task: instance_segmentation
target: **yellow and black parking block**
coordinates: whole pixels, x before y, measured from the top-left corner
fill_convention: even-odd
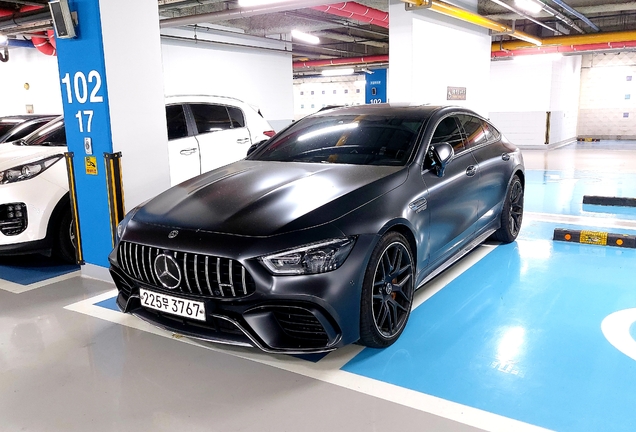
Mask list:
[[[580,137],[576,139],[578,140],[576,141],[583,142],[598,142],[601,140],[597,138],[581,137]]]
[[[636,236],[632,235],[610,233],[606,232],[579,230],[572,230],[557,228],[554,231],[553,240],[577,243],[628,248],[636,248]]]
[[[583,195],[583,204],[599,205],[604,206],[615,206],[632,207],[636,207],[636,198],[619,197],[615,197],[595,196]]]

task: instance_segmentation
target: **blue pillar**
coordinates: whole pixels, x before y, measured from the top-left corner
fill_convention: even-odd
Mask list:
[[[368,74],[366,78],[365,97],[365,102],[368,104],[387,103],[387,68],[373,70],[371,74]]]

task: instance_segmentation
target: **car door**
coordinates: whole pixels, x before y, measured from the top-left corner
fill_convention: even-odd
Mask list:
[[[501,144],[499,132],[492,126],[478,117],[466,114],[458,116],[466,136],[466,145],[470,148],[479,167],[481,190],[479,196],[480,203],[478,212],[479,216],[476,226],[478,231],[484,229],[495,219],[500,216],[500,207],[507,189],[508,180],[510,175],[506,158],[508,150]]]
[[[168,135],[168,147],[171,185],[175,185],[201,174],[200,153],[199,145],[191,130],[188,127],[188,123],[183,104],[172,104],[166,106],[167,129]]]
[[[188,104],[198,131],[196,136],[201,153],[201,172],[206,172],[244,158],[251,144],[249,132],[245,125],[244,117],[238,108],[215,104],[197,103]]]
[[[455,115],[444,117],[437,125],[431,140],[431,145],[446,142],[453,146],[455,153],[453,158],[446,168],[442,177],[438,176],[435,171],[426,167],[430,165],[430,156],[426,156],[424,168],[422,175],[428,190],[427,201],[427,209],[430,218],[429,229],[429,253],[432,266],[451,255],[471,238],[475,230],[474,225],[478,217],[479,197],[480,184],[477,164],[472,154],[465,146],[459,123]]]

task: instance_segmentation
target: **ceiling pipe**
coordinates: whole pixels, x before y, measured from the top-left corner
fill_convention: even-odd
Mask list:
[[[0,31],[42,22],[51,22],[51,17],[49,9],[43,10],[39,10],[35,10],[23,13],[14,13],[13,15],[0,18]]]
[[[592,44],[602,44],[623,42],[636,41],[636,31],[623,31],[621,32],[607,32],[583,35],[563,36],[548,37],[542,39],[543,45],[547,47],[552,46],[566,46]],[[534,45],[521,41],[506,41],[502,42],[496,42],[492,44],[492,51],[509,51],[532,47]]]
[[[201,23],[212,23],[216,22],[249,17],[278,12],[283,12],[323,5],[326,0],[296,0],[294,1],[286,1],[278,3],[251,7],[237,8],[195,15],[164,19],[159,22],[160,28],[164,28],[177,27]]]
[[[0,9],[0,17],[12,16],[13,15],[17,13],[23,13],[41,9],[44,6],[38,6],[26,5],[28,6],[23,6],[19,9]]]
[[[551,0],[551,1],[564,9],[565,11],[579,19],[589,26],[593,31],[598,32],[600,31],[599,27],[597,26],[584,15],[561,0]]]
[[[636,40],[630,41],[612,42],[589,44],[584,44],[564,46],[548,46],[523,48],[511,51],[494,51],[490,54],[492,59],[498,59],[520,57],[524,57],[529,55],[548,54],[560,53],[565,54],[569,53],[598,52],[614,50],[636,49]]]
[[[374,63],[386,63],[389,59],[389,55],[376,55],[374,56],[355,57],[349,58],[343,58],[319,60],[293,62],[293,69],[316,67],[347,65],[365,64]]]
[[[538,2],[543,6],[542,10],[547,12],[549,15],[553,16],[558,19],[564,23],[568,26],[580,33],[584,35],[585,31],[579,27],[575,22],[568,17],[550,6],[541,1]]]
[[[40,52],[45,55],[52,56],[56,56],[56,47],[54,31],[49,29],[47,32],[41,32],[42,37],[36,36],[32,36],[31,39],[34,47]]]
[[[542,44],[541,39],[521,31],[511,28],[511,27],[489,19],[482,16],[439,0],[402,0],[403,2],[417,6],[425,6],[429,9],[438,13],[480,26],[500,33],[504,33],[521,40],[539,46]]]
[[[583,14],[595,14],[619,12],[627,12],[636,10],[636,1],[629,1],[631,2],[616,4],[611,4],[577,7],[577,11]],[[485,17],[495,20],[510,20],[516,18],[515,14],[504,13],[500,14],[490,14]],[[552,16],[546,12],[542,12],[534,17],[543,18]]]
[[[345,2],[334,4],[317,6],[312,8],[312,9],[338,16],[347,18],[372,24],[385,28],[389,28],[389,14],[380,10],[368,7],[355,2]]]
[[[547,25],[540,21],[509,5],[500,0],[490,0],[494,3],[511,11],[525,19],[530,21],[559,35],[563,34],[558,30]]]

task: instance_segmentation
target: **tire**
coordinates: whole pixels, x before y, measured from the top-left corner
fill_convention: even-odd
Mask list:
[[[373,251],[365,273],[362,290],[360,325],[360,344],[374,348],[382,348],[390,346],[397,340],[405,328],[411,309],[414,290],[414,269],[413,256],[408,242],[404,236],[396,232],[390,232],[382,237]]]
[[[521,227],[523,215],[524,188],[519,178],[516,174],[509,185],[501,215],[501,226],[494,234],[494,238],[499,241],[505,243],[510,243],[516,240]]]
[[[64,211],[60,219],[60,223],[57,228],[56,236],[55,255],[65,262],[75,264],[76,260],[75,239],[73,231],[71,212],[70,208],[64,209]]]

